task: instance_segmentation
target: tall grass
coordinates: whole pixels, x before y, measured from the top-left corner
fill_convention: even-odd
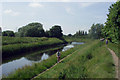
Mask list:
[[[68,42],[74,42],[72,41],[79,42],[89,42],[93,40],[94,39],[88,39],[81,37],[64,37],[64,39]]]
[[[42,41],[29,43],[15,44],[11,44],[2,46],[2,58],[6,58],[10,56],[20,55],[26,52],[35,51],[37,50],[46,48],[52,46],[64,43],[65,42],[56,38],[48,38],[46,41],[46,39]],[[41,41],[41,38],[40,39]]]
[[[108,46],[109,48],[114,51],[119,58],[120,60],[120,51],[119,47],[120,49],[120,44],[110,43],[109,41]],[[119,41],[119,43],[120,43],[120,42]]]
[[[2,45],[16,44],[28,43],[37,42],[48,40],[48,38],[46,37],[38,38],[40,37],[7,37],[3,36],[2,39]]]
[[[42,73],[39,77],[38,75],[37,78],[58,78],[62,79],[67,78],[114,78],[115,76],[115,70],[111,54],[109,52],[105,46],[104,46],[102,42],[96,41],[92,42],[90,43],[92,44],[87,45],[84,48],[80,49],[70,56],[64,60],[62,60],[64,61],[53,68],[48,71],[46,71],[43,75]]]
[[[56,54],[53,55],[49,58],[48,59],[43,61],[39,63],[36,63],[31,66],[26,66],[22,68],[17,70],[14,72],[12,73],[14,74],[10,74],[7,78],[31,78],[37,75],[42,72],[48,68],[49,68],[57,62]],[[73,53],[74,51],[78,49],[78,47],[74,47],[76,48],[72,48],[64,52],[61,52],[62,56],[61,54],[61,59],[68,55],[69,54]]]

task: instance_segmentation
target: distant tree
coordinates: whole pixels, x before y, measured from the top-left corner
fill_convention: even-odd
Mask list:
[[[87,31],[85,31],[85,35],[87,35]]]
[[[72,37],[72,34],[68,34],[69,37]]]
[[[2,30],[0,26],[0,36],[2,36]]]
[[[102,31],[101,31],[104,25],[102,24],[93,24],[91,27],[90,31],[89,29],[89,37],[95,39],[100,39],[98,38],[102,37]]]
[[[88,34],[84,31],[79,30],[79,31],[76,32],[73,36],[79,37],[77,36],[84,36]]]
[[[15,32],[15,37],[20,37],[20,36],[19,32]]]
[[[54,26],[50,29],[49,35],[50,37],[54,37],[61,38],[63,35],[61,27],[62,26],[56,25]]]
[[[45,32],[42,26],[44,26],[40,23],[31,23],[27,25],[22,27],[23,28],[19,28],[18,31],[21,37],[44,37],[45,36]]]
[[[8,31],[3,31],[2,34],[4,36],[14,37],[15,35],[13,31],[7,30]]]
[[[120,42],[120,1],[117,2],[111,5],[109,9],[107,10],[109,10],[109,14],[107,15],[108,17],[104,27],[102,30],[102,34],[105,35],[103,36],[109,39],[113,42],[118,43],[119,40]]]
[[[45,37],[50,37],[50,31],[46,31],[45,33]]]

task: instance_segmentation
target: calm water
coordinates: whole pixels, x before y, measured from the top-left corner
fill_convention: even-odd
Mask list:
[[[45,52],[41,54],[42,53],[34,54],[30,55],[32,54],[28,55],[27,55],[18,59],[10,61],[6,63],[3,63],[0,67],[1,68],[2,66],[2,74],[7,76],[9,74],[16,70],[16,69],[24,67],[26,65],[32,65],[34,63],[40,62],[44,60],[49,58],[49,57],[57,52],[56,49],[55,51],[51,51]],[[72,43],[67,45],[63,47],[61,51],[65,51],[75,46],[76,45],[80,45],[85,43],[82,42],[72,42]]]

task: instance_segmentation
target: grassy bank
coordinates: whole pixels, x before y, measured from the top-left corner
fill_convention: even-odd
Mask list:
[[[62,49],[63,47],[63,45],[61,45],[54,47],[50,47],[46,49],[33,52],[29,52],[24,54],[12,56],[8,57],[9,58],[2,59],[2,63],[6,63],[13,60],[19,59],[24,56],[25,57],[42,57],[39,55],[43,55],[41,54],[49,51],[57,51],[58,49]]]
[[[2,39],[2,45],[7,45],[14,44],[18,44],[29,43],[36,42],[45,41],[49,39],[45,37],[40,38],[38,37],[11,37],[3,36]]]
[[[36,42],[22,43],[17,44],[19,43],[12,44],[14,43],[11,44],[11,43],[7,45],[3,45],[2,48],[2,57],[3,59],[9,57],[9,56],[13,56],[20,55],[26,52],[35,51],[39,50],[40,48],[41,50],[49,47],[54,46],[61,44],[62,44],[65,42],[61,40],[56,38],[43,38],[45,39],[41,38],[37,38],[39,39],[41,39]],[[33,39],[35,38],[30,38]],[[13,40],[14,42],[14,39]]]
[[[40,63],[36,63],[31,66],[26,66],[22,68],[17,70],[14,72],[12,73],[14,74],[10,74],[7,78],[31,78],[35,76],[40,73],[49,68],[57,62],[56,54],[53,55],[49,58],[48,59],[43,61]],[[61,53],[61,55],[62,53],[61,58],[63,58],[68,55],[72,53],[78,49],[80,47],[76,46],[75,48],[72,48],[66,51]],[[86,45],[82,45],[81,48],[85,46]]]
[[[80,37],[64,37],[64,38],[68,43],[69,41],[69,43],[74,41],[75,42],[86,42],[84,43],[88,42],[87,43],[92,41],[94,39],[88,39]]]
[[[119,58],[120,60],[120,51],[119,47],[120,49],[120,44],[110,43],[109,41],[108,46],[109,48],[114,51]]]
[[[91,42],[92,43],[86,45],[86,46],[81,48],[80,46],[76,52],[75,52],[70,56],[65,59],[60,63],[48,71],[47,71],[39,76],[36,77],[39,78],[63,78],[61,79],[68,78],[114,78],[115,76],[115,70],[111,54],[109,52],[104,44],[104,43],[98,41],[95,41]]]

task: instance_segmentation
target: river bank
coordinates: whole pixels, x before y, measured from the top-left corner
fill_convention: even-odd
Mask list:
[[[31,66],[25,66],[23,68],[21,68],[15,71],[15,72],[13,72],[13,75],[16,75],[17,76],[17,75],[20,75],[20,73],[21,73],[21,75],[25,75],[25,74],[28,74],[30,78],[30,76],[32,77],[33,76],[38,73],[37,72],[42,71],[44,70],[45,67],[46,67],[46,69],[49,68],[51,66],[56,63],[57,60],[55,56],[56,56],[56,54],[51,55],[51,57],[48,58],[47,60],[44,60],[41,62],[40,63],[36,63],[31,65]],[[66,46],[65,45],[61,52],[64,55],[61,56],[61,58],[63,58],[74,51],[75,49],[72,48],[72,45],[66,45]],[[30,74],[28,74],[29,70],[31,70],[32,68],[33,72],[31,71]],[[83,43],[79,43],[79,44],[83,44]],[[72,43],[75,44],[75,42]],[[71,48],[70,50],[69,48]],[[34,75],[31,75],[34,74]],[[11,75],[8,75],[11,76]],[[26,69],[24,70],[24,69]],[[31,74],[31,73],[33,73]],[[69,50],[68,49],[69,49]],[[28,71],[28,72],[27,71]],[[22,72],[22,73],[21,73]]]
[[[7,39],[10,39],[10,41],[6,39],[6,41],[5,41],[3,37],[3,41],[4,45],[2,47],[2,59],[4,60],[10,57],[11,55],[13,57],[19,55],[25,54],[29,52],[35,52],[33,51],[43,50],[52,46],[53,47],[57,45],[65,44],[66,42],[57,38],[36,38],[38,39],[34,38],[36,39],[32,38],[28,38],[32,40],[26,41],[28,40],[26,36],[26,40],[25,41],[25,36],[22,42],[21,43],[17,40],[19,39],[15,40],[16,38],[17,37],[13,38],[12,36],[13,41],[11,41],[11,39],[9,38]],[[9,42],[6,42],[7,40]]]

